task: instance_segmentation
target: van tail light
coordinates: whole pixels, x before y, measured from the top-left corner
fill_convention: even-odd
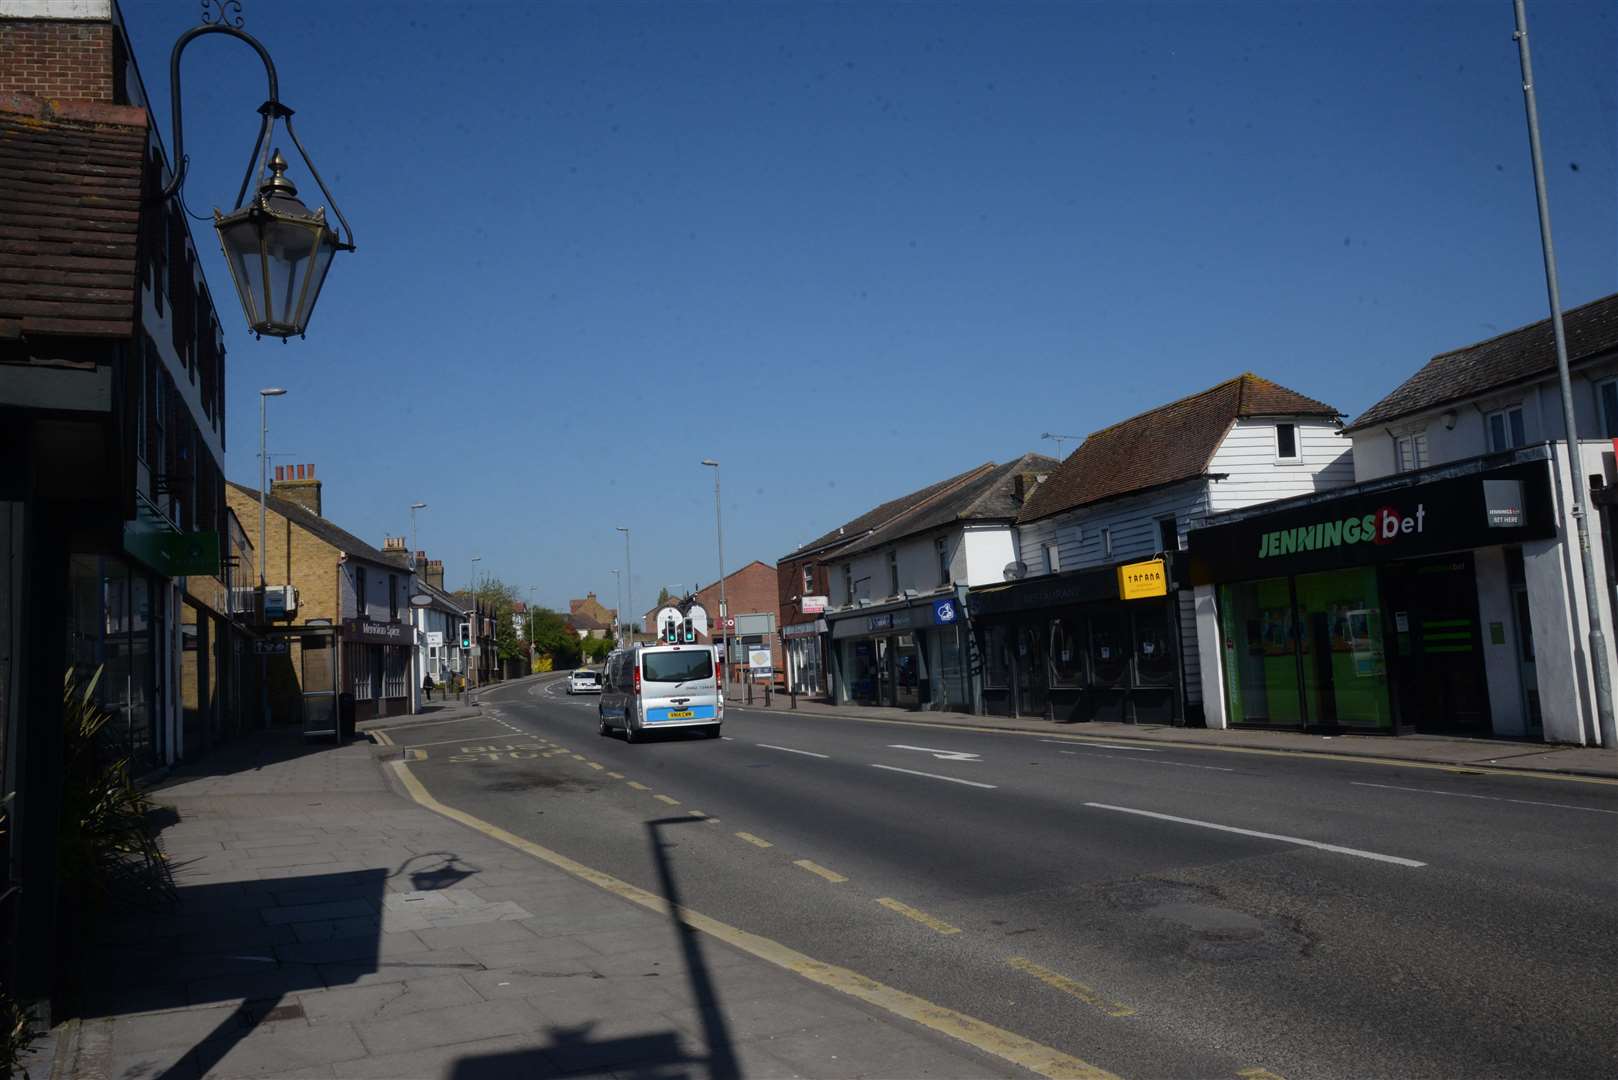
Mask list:
[[[634,668],[633,675],[633,692],[638,695],[641,690],[641,672],[638,665]]]

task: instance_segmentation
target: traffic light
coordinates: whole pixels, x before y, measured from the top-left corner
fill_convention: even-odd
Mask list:
[[[686,643],[694,643],[696,640],[696,635],[692,618],[686,617],[683,623],[683,641]]]
[[[471,638],[470,623],[463,620],[460,624],[460,630],[461,646],[463,649],[471,647]]]
[[[676,644],[679,640],[674,618],[665,619],[664,628],[664,637],[666,642],[670,644]]]

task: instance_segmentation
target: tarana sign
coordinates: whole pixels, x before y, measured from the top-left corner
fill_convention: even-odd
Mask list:
[[[1121,599],[1130,600],[1167,596],[1167,577],[1164,559],[1154,559],[1119,566],[1117,571],[1118,577],[1118,592]]]

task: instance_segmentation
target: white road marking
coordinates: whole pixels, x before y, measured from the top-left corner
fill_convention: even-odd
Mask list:
[[[995,789],[997,785],[978,782],[947,776],[877,764],[871,764],[871,767],[910,775],[935,779],[985,789]]]
[[[1557,808],[1614,815],[1618,815],[1618,811],[1565,804],[1463,793],[1361,782],[1351,782],[1352,786],[1361,786],[1456,797]]]
[[[1272,840],[1414,868],[1421,868],[1428,864],[1415,860],[1284,835],[1246,829],[1151,811],[1085,801],[1084,806],[1130,814],[1231,833]]]
[[[980,755],[973,753],[946,750],[901,744],[889,744],[889,748],[902,749],[930,753],[937,759],[952,761],[971,761],[975,762],[981,760]]]
[[[1041,743],[1071,747],[1088,748],[1093,747],[1107,749],[1132,751],[1153,753],[1162,752],[1162,748],[1156,748],[1085,742],[1079,742],[1071,740],[1057,740],[1041,739]]]
[[[823,759],[829,759],[829,755],[769,744],[754,744],[759,747]]]

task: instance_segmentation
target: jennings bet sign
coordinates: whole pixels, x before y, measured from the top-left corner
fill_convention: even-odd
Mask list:
[[[1190,531],[1186,555],[1190,582],[1199,585],[1269,578],[1554,537],[1556,532],[1548,459],[1524,461],[1400,486],[1379,483],[1347,487],[1337,496],[1279,503],[1275,510]]]

